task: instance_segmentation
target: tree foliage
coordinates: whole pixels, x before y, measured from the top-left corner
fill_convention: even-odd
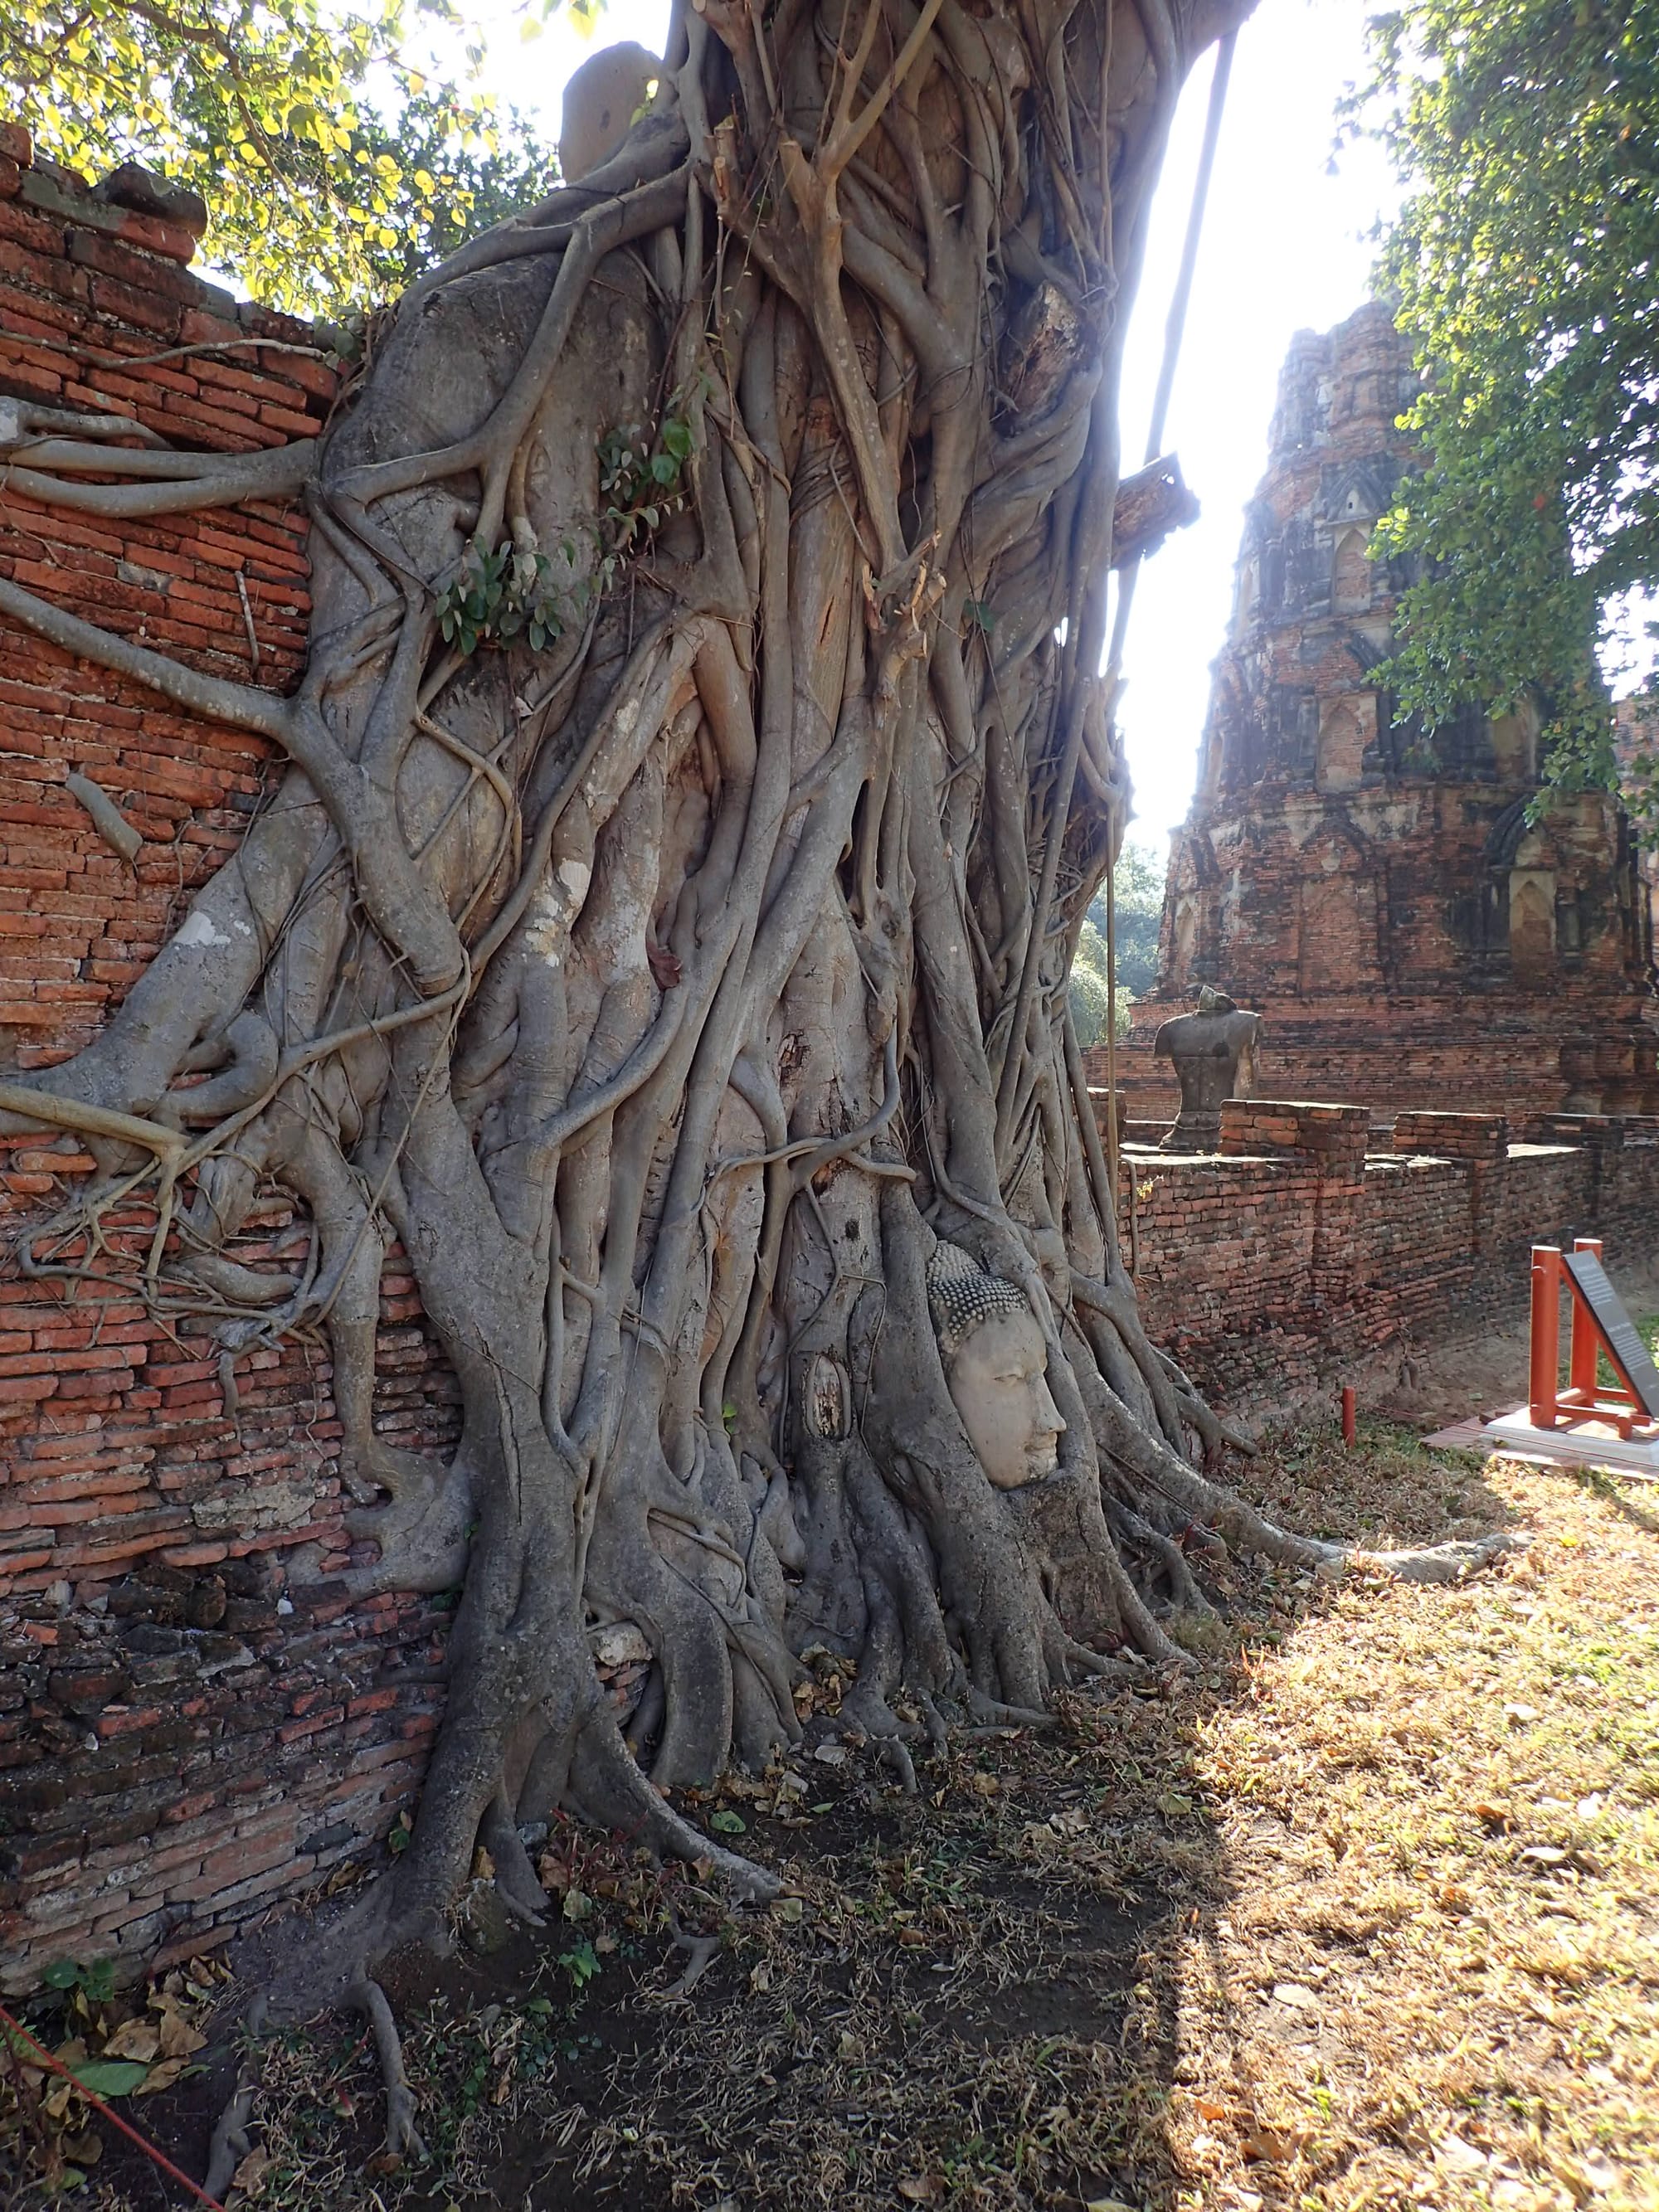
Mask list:
[[[1116,976],[1120,993],[1127,991],[1137,998],[1149,991],[1157,979],[1158,940],[1164,896],[1165,872],[1164,863],[1150,847],[1127,838],[1112,872]],[[1106,900],[1103,887],[1091,906],[1091,918],[1104,934]]]
[[[1070,979],[1070,1003],[1080,1043],[1088,1046],[1104,1042],[1109,1008],[1108,975],[1115,964],[1116,1027],[1120,1036],[1127,1031],[1131,1006],[1155,983],[1164,884],[1164,870],[1151,848],[1126,839],[1113,869],[1112,939],[1115,961],[1108,960],[1108,907],[1104,885],[1092,900],[1080,933]]]
[[[1595,652],[1627,594],[1650,590],[1659,574],[1659,486],[1654,470],[1659,422],[1659,7],[1637,0],[1413,0],[1374,18],[1370,115],[1392,151],[1408,196],[1385,238],[1381,274],[1399,297],[1401,325],[1416,337],[1425,380],[1409,417],[1433,458],[1426,473],[1406,481],[1376,538],[1377,548],[1418,557],[1402,602],[1402,644],[1393,666],[1404,706],[1433,725],[1468,702],[1504,712],[1529,689],[1541,695],[1550,730],[1550,771],[1560,782],[1613,782],[1611,716]]]
[[[300,312],[338,313],[390,299],[464,240],[532,198],[556,173],[553,154],[516,111],[504,118],[468,82],[416,64],[416,27],[404,0],[371,0],[332,9],[315,0],[184,0],[162,8],[145,0],[15,0],[0,12],[0,72],[8,116],[29,128],[42,155],[97,177],[132,159],[200,193],[210,213],[205,252],[270,304]],[[416,13],[434,25],[459,25],[448,0],[422,0]]]
[[[1112,1005],[1109,987],[1109,964],[1106,939],[1091,915],[1083,922],[1068,980],[1068,1003],[1079,1043],[1086,1048],[1104,1042]],[[1127,1026],[1128,995],[1121,993],[1115,1004],[1117,1033],[1121,1036]]]

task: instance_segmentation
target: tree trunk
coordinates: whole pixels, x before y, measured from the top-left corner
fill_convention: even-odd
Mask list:
[[[1223,1432],[1140,1328],[1065,997],[1074,938],[1119,841],[1125,793],[1099,669],[1118,481],[1117,380],[1152,186],[1184,70],[1245,0],[1081,0],[1073,7],[783,0],[775,13],[700,0],[678,12],[656,100],[605,167],[470,246],[406,297],[310,476],[314,612],[307,673],[288,702],[195,675],[3,586],[0,608],[195,707],[269,731],[290,757],[286,784],[100,1039],[37,1082],[40,1117],[83,1128],[105,1173],[74,1217],[33,1239],[59,1252],[137,1173],[156,1181],[163,1218],[148,1287],[189,1301],[230,1352],[317,1319],[330,1329],[353,1533],[380,1544],[356,1589],[465,1587],[450,1649],[447,1705],[410,1847],[304,1976],[305,1994],[362,1995],[375,1960],[410,1936],[436,1936],[482,1835],[515,1904],[539,1899],[515,1828],[564,1802],[669,1850],[708,1850],[659,1794],[796,1739],[797,1653],[819,1644],[857,1663],[845,1714],[872,1737],[935,1736],[951,1716],[1035,1712],[1058,1685],[1176,1650],[1204,1603],[1186,1553],[1221,1538],[1308,1561],[1329,1552],[1267,1527],[1203,1474]],[[376,1291],[390,1223],[461,1384],[465,1429],[450,1465],[386,1448],[370,1427]],[[263,1177],[287,1185],[316,1225],[317,1261],[298,1287],[235,1261],[236,1232]],[[635,1623],[653,1659],[628,1746],[594,1681],[589,1630]],[[238,495],[205,460],[195,498]]]

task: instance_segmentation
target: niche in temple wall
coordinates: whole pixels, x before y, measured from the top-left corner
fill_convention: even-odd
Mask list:
[[[1376,705],[1374,693],[1350,693],[1321,702],[1316,759],[1316,786],[1321,792],[1337,793],[1356,789],[1363,781],[1365,752],[1375,735]]]
[[[1558,952],[1564,962],[1574,962],[1583,953],[1593,933],[1593,924],[1583,890],[1580,888],[1558,886],[1556,905],[1556,942]]]
[[[1554,968],[1556,946],[1555,883],[1552,872],[1514,871],[1510,874],[1509,902],[1510,942],[1512,969],[1517,979],[1547,975]]]
[[[1200,913],[1200,899],[1195,889],[1177,895],[1171,936],[1170,971],[1168,980],[1180,987],[1191,975],[1196,945]]]
[[[1234,614],[1234,629],[1241,632],[1255,618],[1261,605],[1261,557],[1253,550],[1240,561],[1237,574]]]
[[[1517,980],[1547,975],[1554,970],[1557,949],[1557,881],[1554,868],[1547,866],[1543,839],[1534,831],[1519,840],[1508,878],[1509,937],[1512,970]]]
[[[1371,604],[1372,588],[1371,566],[1367,550],[1369,532],[1363,525],[1357,525],[1341,532],[1336,540],[1333,562],[1331,605],[1334,614],[1353,614],[1366,611]]]
[[[1303,877],[1298,887],[1298,992],[1364,990],[1382,981],[1378,945],[1378,896],[1376,876],[1358,842],[1333,828],[1317,833],[1303,849]]]

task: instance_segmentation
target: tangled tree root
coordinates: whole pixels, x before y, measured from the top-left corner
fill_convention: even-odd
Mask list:
[[[1119,484],[1115,395],[1153,180],[1184,70],[1244,0],[1067,0],[1042,11],[951,0],[784,0],[772,15],[704,0],[677,9],[657,97],[608,164],[465,248],[410,292],[349,406],[317,445],[234,461],[132,443],[127,420],[0,422],[10,481],[32,496],[117,517],[301,493],[313,517],[313,617],[307,673],[289,699],[188,666],[0,580],[0,613],[184,708],[264,736],[287,757],[287,777],[100,1036],[69,1062],[0,1089],[0,1127],[73,1130],[96,1166],[75,1206],[23,1236],[21,1266],[70,1297],[135,1275],[153,1312],[214,1346],[229,1404],[245,1355],[305,1329],[328,1335],[352,1559],[322,1563],[348,1592],[462,1586],[446,1661],[447,1705],[408,1850],[272,1984],[272,2009],[362,2008],[382,2057],[394,2150],[420,2148],[379,1965],[408,1942],[439,1944],[482,1842],[506,1906],[532,1922],[542,1904],[520,1832],[562,1807],[762,1899],[772,1878],[700,1835],[661,1795],[799,1740],[805,1652],[845,1666],[848,1717],[913,1789],[911,1745],[965,1727],[1041,1726],[1054,1693],[1205,1640],[1204,1556],[1224,1546],[1333,1571],[1347,1555],[1270,1525],[1217,1479],[1224,1452],[1252,1447],[1147,1340],[1118,1250],[1111,1189],[1065,1000],[1076,933],[1120,841],[1127,795],[1101,667],[1109,573],[1180,519],[1173,472]],[[460,1389],[462,1435],[449,1462],[387,1447],[373,1428],[378,1282],[395,1232]],[[994,1465],[929,1306],[945,1261],[1038,1353],[986,1386],[1028,1394],[1046,1449]],[[610,1629],[641,1637],[651,1664],[627,1737],[595,1683],[589,1638]],[[275,1182],[308,1224],[308,1250],[288,1268],[238,1255],[255,1200]],[[144,1258],[122,1261],[106,1224],[142,1200],[155,1214]],[[245,2084],[215,2140],[220,2183],[248,2118]],[[1467,1571],[1415,1556],[1378,1562],[1401,1574]]]

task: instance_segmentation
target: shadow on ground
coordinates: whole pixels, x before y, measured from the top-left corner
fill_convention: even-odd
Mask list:
[[[543,1864],[554,1917],[544,1936],[480,1953],[488,1926],[442,1965],[407,1960],[392,1984],[433,2163],[401,2169],[376,2154],[382,2101],[370,2049],[354,2023],[328,2021],[264,2047],[260,2142],[243,2172],[243,2202],[308,2212],[399,2208],[836,2212],[903,2206],[1209,2208],[1428,2203],[1571,2207],[1596,2194],[1595,2158],[1563,2121],[1550,2147],[1533,2100],[1518,2148],[1479,2117],[1530,2048],[1516,2008],[1563,1966],[1547,1948],[1607,1855],[1591,1838],[1611,1798],[1556,1799],[1523,1778],[1521,1748],[1560,1715],[1501,1700],[1512,1648],[1534,1631],[1530,1555],[1519,1552],[1481,1591],[1321,1585],[1289,1571],[1238,1571],[1218,1594],[1230,1617],[1230,1649],[1203,1670],[1066,1703],[1052,1731],[971,1734],[918,1768],[914,1797],[866,1749],[811,1757],[694,1802],[698,1819],[785,1876],[788,1894],[767,1914],[732,1916],[692,1874],[658,1875],[616,1845],[555,1834]],[[1534,1501],[1467,1458],[1424,1452],[1409,1432],[1376,1426],[1350,1455],[1327,1429],[1300,1429],[1272,1443],[1250,1478],[1262,1502],[1321,1534],[1431,1540],[1509,1525]],[[167,2152],[199,2173],[224,2068],[134,2108]],[[183,2197],[112,2142],[80,2201],[145,2212]],[[1571,1526],[1614,1530],[1651,1581],[1652,1542],[1590,1485],[1554,1481]],[[1539,2015],[1538,2080],[1599,2063]],[[1469,1937],[1497,1911],[1542,1951],[1514,1958]],[[722,1948],[690,1989],[679,1932],[719,1932]],[[1489,2000],[1503,2065],[1470,2071]],[[1539,1700],[1560,1675],[1563,1651],[1540,1642]],[[820,1703],[833,1711],[839,1686],[821,1661]],[[1628,1751],[1614,1730],[1603,1761],[1615,1770]],[[1456,2029],[1438,2058],[1437,2010]]]

